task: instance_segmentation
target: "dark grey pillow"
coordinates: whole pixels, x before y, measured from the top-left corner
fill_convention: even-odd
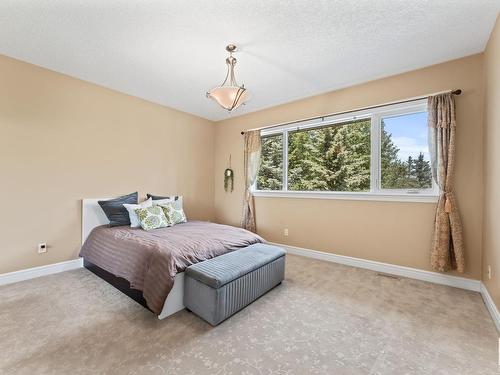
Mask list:
[[[148,193],[147,196],[148,200],[150,198],[153,200],[158,200],[165,199],[174,198],[174,200],[178,200],[179,198],[179,196],[159,196],[153,195]]]
[[[110,222],[110,227],[130,225],[130,221],[129,214],[127,210],[122,204],[138,204],[138,192],[130,194],[113,199],[109,200],[98,201],[98,203],[106,215]]]

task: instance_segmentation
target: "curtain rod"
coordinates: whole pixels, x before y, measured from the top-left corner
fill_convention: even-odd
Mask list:
[[[259,128],[249,129],[246,131],[255,130],[261,130],[273,128],[285,125],[290,125],[296,123],[318,119],[335,115],[339,115],[362,110],[373,109],[389,105],[407,103],[427,98],[434,95],[446,93],[450,92],[454,95],[460,95],[463,91],[460,89],[453,89],[426,95],[403,100],[399,101],[390,102],[382,104],[349,110],[347,111],[342,111],[319,116],[312,117],[273,125],[261,127]],[[245,135],[245,131],[241,131],[241,135]]]

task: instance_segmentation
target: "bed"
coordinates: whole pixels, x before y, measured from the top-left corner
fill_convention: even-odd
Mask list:
[[[188,266],[235,250],[255,243],[264,242],[262,238],[255,234],[239,228],[200,221],[190,221],[167,228],[162,228],[147,232],[139,228],[121,227],[108,227],[109,222],[97,202],[104,199],[84,199],[82,203],[82,248],[79,255],[84,258],[84,266],[92,272],[117,288],[150,310],[161,320],[183,309],[184,271]]]

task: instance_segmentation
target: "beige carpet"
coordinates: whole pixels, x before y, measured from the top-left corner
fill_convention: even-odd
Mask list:
[[[374,272],[288,255],[286,281],[239,313],[214,329],[186,310],[160,322],[142,307],[86,270],[82,269],[0,287],[0,373],[5,374],[336,374],[498,374],[498,344],[497,333],[479,294],[407,279],[398,280],[377,276]]]

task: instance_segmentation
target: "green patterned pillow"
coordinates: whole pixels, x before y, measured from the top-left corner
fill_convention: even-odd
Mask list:
[[[142,228],[147,231],[172,225],[166,216],[162,208],[158,206],[154,206],[150,207],[136,209],[135,212],[136,213]]]
[[[163,203],[158,206],[162,208],[165,215],[169,221],[173,225],[188,222],[182,206],[182,202],[176,201],[169,202]]]

